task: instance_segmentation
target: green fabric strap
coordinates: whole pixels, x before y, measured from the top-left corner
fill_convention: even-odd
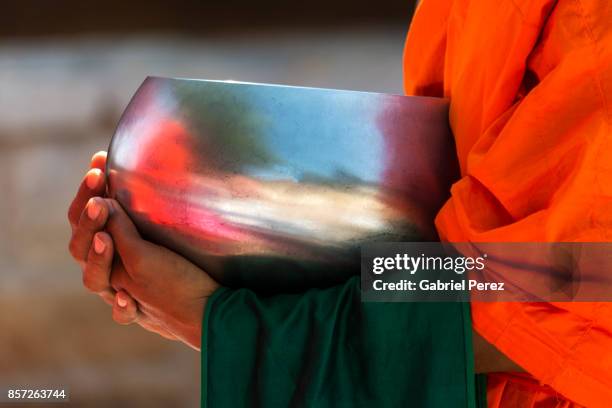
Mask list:
[[[474,407],[476,402],[469,305],[460,303],[361,303],[358,277],[353,277],[346,284],[327,289],[314,289],[302,294],[263,296],[246,289],[220,289],[209,299],[204,318],[202,346],[202,407],[335,407]]]

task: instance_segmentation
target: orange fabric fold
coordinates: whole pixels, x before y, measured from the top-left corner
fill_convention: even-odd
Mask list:
[[[482,242],[604,242],[612,239],[612,2],[601,0],[426,0],[419,5],[409,31],[404,54],[405,90],[407,94],[447,97],[451,102],[449,120],[455,137],[462,178],[453,185],[450,198],[438,215],[436,224],[442,240]],[[474,329],[527,371],[531,376],[499,374],[492,376],[488,387],[489,407],[562,407],[573,406],[612,407],[612,303],[472,303]]]

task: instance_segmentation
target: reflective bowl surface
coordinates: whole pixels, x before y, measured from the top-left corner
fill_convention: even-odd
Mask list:
[[[141,85],[125,111],[110,144],[107,165],[109,194],[121,203],[146,239],[170,248],[196,263],[224,285],[275,292],[333,285],[360,271],[359,248],[362,243],[373,241],[424,241],[436,239],[433,218],[446,199],[457,170],[453,141],[448,126],[448,105],[443,99],[312,88],[215,81],[149,77]]]

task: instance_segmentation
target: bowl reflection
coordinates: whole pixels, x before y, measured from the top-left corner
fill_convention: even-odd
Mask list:
[[[140,87],[124,113],[110,144],[108,159],[109,194],[122,204],[145,238],[176,251],[204,269],[224,285],[276,292],[333,285],[360,271],[359,246],[365,242],[386,240],[393,241],[436,240],[433,218],[447,197],[449,188],[457,174],[454,147],[447,123],[447,103],[442,99],[323,89],[197,80],[148,78]]]

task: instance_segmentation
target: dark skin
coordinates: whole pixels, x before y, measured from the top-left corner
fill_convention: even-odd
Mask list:
[[[106,152],[98,152],[92,158],[90,170],[86,174],[70,207],[68,217],[73,231],[69,247],[72,256],[82,268],[84,286],[90,291],[98,295],[111,306],[113,319],[120,324],[138,324],[147,330],[172,340],[178,340],[200,351],[201,323],[207,300],[220,285],[201,269],[179,255],[163,247],[142,239],[136,228],[118,202],[104,197],[106,186],[104,171],[106,162]],[[473,340],[476,373],[496,372],[518,372],[522,369],[474,331]]]
[[[105,191],[105,179],[103,171],[106,159],[106,152],[98,152],[92,159],[91,169],[87,173],[69,210],[68,217],[73,230],[69,248],[72,255],[82,268],[84,287],[97,294],[112,307],[113,320],[121,324],[136,323],[146,329],[169,339],[181,341],[195,349],[200,349],[201,322],[207,299],[220,285],[199,268],[172,251],[142,239],[131,220],[116,201],[102,197]]]

